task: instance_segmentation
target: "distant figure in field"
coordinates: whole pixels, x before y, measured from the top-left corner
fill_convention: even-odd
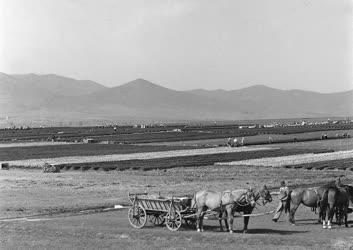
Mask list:
[[[269,143],[270,145],[273,141],[273,139],[270,135],[268,139]]]
[[[272,220],[275,222],[277,222],[279,218],[280,217],[282,212],[285,207],[286,202],[288,198],[289,193],[289,189],[286,185],[285,181],[281,181],[280,194],[280,201],[278,206],[276,210],[276,212]]]
[[[228,138],[227,143],[228,146],[231,147],[237,147],[238,145],[238,143],[237,138],[231,139],[233,138]]]
[[[242,137],[241,144],[241,146],[244,146],[244,143],[245,137]]]

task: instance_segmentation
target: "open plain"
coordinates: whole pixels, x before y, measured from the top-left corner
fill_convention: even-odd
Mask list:
[[[178,232],[171,232],[164,227],[156,227],[149,224],[143,229],[132,229],[127,218],[127,209],[129,205],[128,194],[142,192],[174,196],[192,194],[201,189],[222,190],[241,188],[260,188],[265,183],[275,195],[281,180],[286,180],[290,187],[315,187],[339,177],[346,183],[353,183],[353,171],[348,167],[341,168],[338,166],[350,164],[353,138],[285,143],[236,148],[212,147],[205,148],[201,145],[147,145],[60,144],[54,145],[3,147],[0,154],[2,159],[24,161],[38,157],[47,156],[49,161],[59,151],[63,157],[87,157],[85,152],[94,157],[109,157],[112,152],[120,157],[131,157],[125,161],[95,162],[93,166],[104,166],[92,171],[96,168],[62,168],[60,173],[43,173],[39,168],[12,168],[1,171],[0,180],[0,207],[1,249],[54,249],[71,248],[100,249],[109,248],[132,249],[227,249],[231,248],[244,249],[282,248],[297,249],[348,249],[353,247],[352,229],[336,226],[331,230],[324,230],[317,222],[317,215],[308,208],[301,206],[296,214],[297,226],[289,225],[285,214],[278,223],[273,223],[269,214],[250,219],[249,234],[241,234],[242,218],[236,218],[234,224],[236,232],[232,235],[219,232],[218,222],[214,220],[205,220],[206,229],[204,233],[197,233],[194,228],[183,226]],[[289,167],[255,166],[242,164],[225,166],[212,164],[218,161],[229,161],[268,157],[292,157],[308,152],[313,153],[320,160],[306,163],[307,167]],[[274,201],[266,206],[257,207],[253,213],[271,212],[279,203],[274,194]],[[340,155],[339,150],[346,159],[320,159],[320,153]],[[123,205],[123,209],[110,210],[116,205]],[[140,159],[134,159],[130,156],[144,156]],[[317,165],[325,168],[309,168]],[[352,214],[349,220],[352,227]],[[77,163],[78,166],[87,164]],[[101,171],[115,169],[111,171]]]

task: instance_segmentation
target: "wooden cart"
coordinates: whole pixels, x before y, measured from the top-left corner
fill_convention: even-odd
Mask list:
[[[128,218],[131,225],[135,228],[141,228],[145,226],[148,220],[155,225],[161,225],[165,224],[168,229],[172,231],[177,231],[181,226],[183,221],[189,225],[194,224],[195,218],[195,209],[191,208],[190,204],[192,198],[188,197],[177,197],[165,198],[157,196],[151,196],[146,193],[142,193],[138,194],[129,194],[129,198],[133,206],[128,210]]]

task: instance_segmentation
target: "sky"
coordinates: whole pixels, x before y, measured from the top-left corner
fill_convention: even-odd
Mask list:
[[[116,86],[138,78],[142,78],[172,89],[185,90],[200,88],[207,89],[237,89],[257,84],[262,84],[279,89],[303,89],[327,93],[353,89],[353,35],[353,1],[349,0],[172,0],[20,0],[0,0],[0,72],[11,74],[24,74],[28,73],[47,74],[51,73],[81,79],[88,79],[96,81],[107,86]]]

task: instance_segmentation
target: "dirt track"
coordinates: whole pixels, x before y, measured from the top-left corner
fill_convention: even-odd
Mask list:
[[[107,248],[122,249],[232,249],[284,249],[333,249],[353,249],[353,235],[352,220],[349,228],[334,226],[333,230],[324,230],[316,221],[316,216],[308,208],[300,207],[296,215],[297,221],[297,226],[288,225],[285,216],[277,223],[273,223],[270,215],[250,219],[249,228],[249,233],[245,235],[241,233],[242,219],[235,219],[235,233],[233,234],[219,232],[218,221],[205,220],[205,233],[198,233],[193,229],[182,227],[178,232],[171,232],[164,227],[155,227],[148,223],[144,229],[132,229],[127,219],[127,210],[114,211],[104,213],[64,217],[48,218],[51,220],[44,220],[5,222],[0,222],[2,235],[0,249],[70,249],[74,248],[93,249],[103,249]],[[353,219],[352,214],[349,220]]]

